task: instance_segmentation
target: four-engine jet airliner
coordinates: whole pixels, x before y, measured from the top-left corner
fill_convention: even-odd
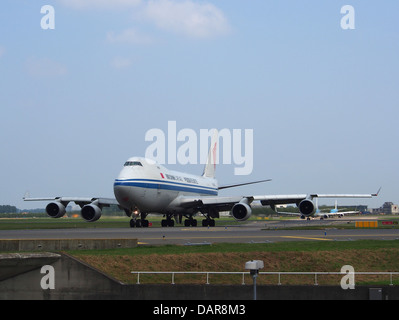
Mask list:
[[[203,214],[202,226],[215,226],[215,218],[219,218],[219,212],[230,211],[231,215],[238,221],[246,221],[252,214],[251,203],[258,200],[263,206],[269,205],[274,211],[277,204],[296,204],[302,217],[306,218],[311,217],[316,213],[316,207],[313,202],[313,198],[370,198],[379,194],[310,194],[243,196],[218,196],[218,190],[249,184],[270,181],[264,180],[225,186],[219,186],[215,176],[217,133],[212,138],[207,161],[203,174],[198,176],[169,170],[163,166],[150,159],[139,157],[132,157],[126,161],[122,170],[114,182],[114,192],[115,198],[107,198],[95,197],[91,198],[73,197],[33,198],[24,198],[25,201],[52,201],[46,207],[46,212],[50,217],[59,218],[65,215],[68,202],[74,202],[81,207],[81,217],[87,221],[93,222],[101,218],[102,208],[112,205],[118,205],[131,218],[130,227],[148,227],[149,223],[146,216],[150,213],[155,213],[163,215],[162,226],[174,226],[174,219],[181,224],[185,216],[184,226],[197,226],[197,220],[193,218],[198,214]]]

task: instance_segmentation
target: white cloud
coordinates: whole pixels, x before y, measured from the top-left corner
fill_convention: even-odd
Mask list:
[[[143,11],[143,17],[155,24],[159,28],[192,37],[206,38],[216,36],[223,35],[229,32],[230,28],[227,20],[222,11],[212,4],[208,3],[197,3],[191,0],[178,1],[166,0],[149,0]]]
[[[131,66],[132,63],[130,59],[121,57],[115,57],[111,62],[111,66],[117,69],[125,69]]]
[[[211,3],[194,0],[150,0],[146,1],[142,0],[57,0],[67,7],[78,10],[124,10],[133,16],[138,23],[143,22],[149,23],[164,31],[170,32],[196,38],[208,38],[227,34],[230,30],[230,26],[227,19],[222,10]],[[110,33],[106,35],[109,42],[148,43],[149,37],[145,37],[134,29],[127,29],[122,33],[117,35]]]
[[[79,10],[86,9],[122,9],[130,7],[136,7],[141,4],[142,0],[59,0],[62,4],[68,7],[75,9],[81,9]]]
[[[108,32],[106,38],[108,43],[117,43],[136,44],[150,44],[153,42],[151,38],[149,36],[142,34],[138,31],[135,29],[131,28],[125,30],[120,33],[116,34],[113,32]]]
[[[67,68],[63,65],[53,60],[47,58],[39,59],[33,58],[27,59],[26,66],[27,70],[30,75],[36,77],[55,77],[62,76],[67,74]]]

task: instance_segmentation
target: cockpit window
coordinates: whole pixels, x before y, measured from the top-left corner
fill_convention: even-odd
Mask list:
[[[137,161],[129,161],[125,162],[124,166],[142,166],[141,162]]]

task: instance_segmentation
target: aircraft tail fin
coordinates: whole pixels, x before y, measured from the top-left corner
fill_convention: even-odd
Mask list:
[[[211,139],[211,143],[206,164],[204,170],[203,175],[204,177],[213,178],[215,177],[216,164],[217,150],[218,135],[218,131],[217,129],[213,129],[213,134]]]

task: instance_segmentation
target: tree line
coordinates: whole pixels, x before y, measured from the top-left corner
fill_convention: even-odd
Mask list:
[[[17,213],[18,211],[17,207],[9,205],[0,205],[0,213]]]

